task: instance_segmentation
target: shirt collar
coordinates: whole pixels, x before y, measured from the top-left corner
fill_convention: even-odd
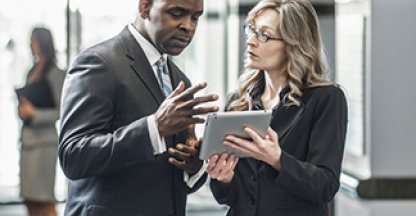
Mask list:
[[[158,61],[161,56],[161,55],[157,49],[146,39],[141,35],[133,25],[134,24],[130,24],[129,26],[128,24],[128,29],[139,44],[144,52],[149,62],[152,66]],[[163,57],[166,62],[167,59],[167,54],[162,54]]]
[[[264,106],[261,99],[261,95],[263,94],[265,87],[265,83],[264,76],[262,76],[262,77],[252,84],[251,88],[247,89],[252,99],[253,110],[263,110]],[[290,85],[288,84],[281,90],[279,94],[280,100],[284,103],[288,102],[287,101],[286,95],[291,91]]]

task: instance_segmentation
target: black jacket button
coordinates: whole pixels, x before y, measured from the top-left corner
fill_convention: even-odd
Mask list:
[[[251,200],[249,202],[250,205],[254,205],[256,202],[256,201],[255,197],[251,197]]]

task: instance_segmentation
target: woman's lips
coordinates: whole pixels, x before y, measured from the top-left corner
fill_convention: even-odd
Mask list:
[[[250,58],[251,57],[257,57],[257,55],[256,55],[252,52],[248,52]]]

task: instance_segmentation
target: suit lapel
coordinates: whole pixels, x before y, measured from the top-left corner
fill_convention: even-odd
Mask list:
[[[161,104],[165,98],[161,90],[158,82],[154,74],[153,69],[148,60],[144,52],[133,36],[132,36],[127,27],[120,33],[126,55],[132,60],[131,67],[137,75],[141,80],[143,84],[147,87],[149,91],[157,102],[159,104]]]
[[[132,60],[131,66],[132,68],[138,76],[142,81],[143,83],[149,90],[155,99],[158,103],[159,104],[161,104],[165,98],[165,97],[160,88],[160,86],[153,72],[153,68],[150,65],[146,57],[144,55],[143,57]]]
[[[178,85],[181,80],[179,75],[181,72],[178,67],[174,64],[173,63],[169,57],[167,61],[168,69],[170,74],[172,89],[173,92]]]
[[[293,105],[289,106],[285,106],[285,101],[288,99],[284,98],[276,107],[274,110],[273,117],[270,124],[272,128],[276,131],[279,137],[280,138],[284,136],[294,124],[296,122],[303,112],[304,108],[302,101],[301,102],[300,106]]]

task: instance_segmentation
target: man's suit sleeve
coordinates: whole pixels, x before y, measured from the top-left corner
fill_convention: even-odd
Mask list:
[[[61,116],[61,126],[59,152],[59,157],[62,169],[69,179],[80,179],[94,176],[107,174],[141,162],[154,161],[153,151],[150,141],[146,117],[141,118],[115,130],[110,129],[113,118],[113,114],[114,102],[117,95],[114,78],[105,61],[98,54],[91,52],[83,52],[75,61],[72,67],[68,72],[64,85],[62,97]]]

